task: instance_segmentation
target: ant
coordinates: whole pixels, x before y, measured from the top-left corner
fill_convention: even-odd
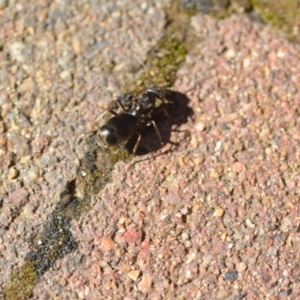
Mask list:
[[[96,137],[96,141],[100,146],[109,147],[116,147],[128,141],[136,133],[138,137],[132,152],[132,159],[135,154],[139,146],[142,136],[141,131],[147,126],[153,125],[157,136],[162,146],[164,145],[159,129],[153,119],[153,116],[163,110],[165,114],[168,118],[171,118],[167,112],[164,105],[169,102],[165,98],[163,89],[157,86],[152,86],[135,95],[129,94],[124,97],[116,99],[116,101],[122,109],[122,112],[118,113],[113,110],[109,110],[114,116],[107,120],[105,124],[101,126]],[[131,107],[125,108],[124,103],[131,103]],[[158,99],[163,103],[159,106]]]

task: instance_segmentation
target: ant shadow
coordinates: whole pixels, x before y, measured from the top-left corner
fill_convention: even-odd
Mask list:
[[[188,122],[188,119],[193,116],[194,113],[192,108],[187,105],[191,101],[185,94],[175,91],[169,90],[165,90],[165,98],[167,101],[166,108],[165,106],[167,112],[171,118],[169,118],[165,115],[163,111],[153,116],[153,120],[154,120],[160,132],[164,145],[169,144],[177,146],[180,144],[171,141],[171,135],[172,131],[181,131],[176,129],[171,129],[175,126],[176,128]],[[141,135],[141,140],[138,148],[135,154],[137,156],[145,155],[149,153],[155,152],[162,148],[160,141],[153,126],[148,126],[142,130]],[[136,134],[126,143],[125,147],[131,154],[136,143],[138,137]]]

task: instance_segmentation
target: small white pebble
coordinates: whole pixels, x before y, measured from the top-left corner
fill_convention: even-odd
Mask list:
[[[197,254],[194,252],[192,253],[190,253],[187,257],[186,264],[190,264],[191,262],[195,260]]]
[[[244,69],[249,67],[251,64],[251,62],[250,57],[249,59],[248,57],[244,59],[243,62],[243,67]]]
[[[289,275],[289,274],[288,270],[285,269],[282,274],[286,277],[290,276]]]
[[[280,58],[284,58],[285,57],[285,53],[281,50],[280,49],[277,53],[277,57]]]
[[[221,208],[217,208],[214,212],[213,216],[216,217],[222,217],[224,214],[224,210]]]
[[[245,224],[246,222],[246,226],[251,228],[255,228],[255,224],[252,223],[250,219],[246,219]]]
[[[229,49],[225,54],[225,56],[227,59],[231,59],[235,57],[236,56],[236,52],[232,49]]]
[[[164,219],[168,218],[169,214],[167,213],[163,213],[162,215],[161,213],[160,220],[166,220]]]
[[[192,275],[191,270],[187,270],[185,273],[185,277],[189,279],[193,276]]]
[[[126,218],[125,217],[121,217],[118,222],[120,224],[124,224],[126,220]]]
[[[148,6],[147,2],[143,2],[141,5],[141,9],[144,11],[146,11]]]
[[[201,122],[198,122],[195,127],[197,131],[202,132],[205,128],[205,124]]]
[[[185,232],[183,232],[181,236],[182,240],[185,241],[189,238],[189,235]]]
[[[12,42],[14,43],[10,43],[9,48],[9,53],[12,58],[19,62],[23,62],[24,60],[24,56],[23,51],[25,48],[25,44],[21,42]]]
[[[180,211],[182,215],[186,215],[188,212],[188,211],[187,207],[185,207],[180,210]]]
[[[66,71],[62,71],[60,74],[60,78],[63,80],[70,80],[71,78],[71,73],[69,71],[65,70]]]
[[[23,179],[27,179],[30,182],[36,181],[38,179],[39,175],[39,167],[35,166],[32,166],[29,170],[26,177]]]
[[[216,144],[215,149],[214,147],[214,152],[218,152],[222,147],[223,143],[220,141],[219,140]]]
[[[181,217],[182,219],[182,214],[179,212],[175,214],[176,217],[180,219]]]

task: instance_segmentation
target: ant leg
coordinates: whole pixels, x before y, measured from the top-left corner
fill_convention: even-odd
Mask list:
[[[166,117],[170,120],[172,120],[171,116],[169,114],[165,108],[163,108],[163,110],[165,117]]]
[[[134,103],[135,105],[138,101],[138,96],[145,90],[144,89],[140,90],[135,96],[134,99]]]
[[[110,113],[114,115],[118,115],[119,114],[114,111],[113,110],[109,110]]]
[[[138,138],[134,147],[132,154],[131,160],[132,160],[139,146],[141,139],[141,133],[140,135],[139,133]]]
[[[130,161],[130,163],[127,167],[127,171],[131,168],[133,164],[132,161],[133,158],[139,146],[141,139],[141,133],[140,135],[139,133],[138,138],[134,147]]]
[[[98,120],[98,117],[97,119],[93,124],[91,130],[86,131],[80,134],[76,139],[75,144],[78,145],[80,140],[82,136],[85,136],[95,131],[95,129],[94,129]]]
[[[116,100],[124,112],[127,112],[128,110],[127,111],[119,98]],[[110,111],[114,114],[117,115],[117,113]]]
[[[125,108],[124,104],[122,102],[121,97],[119,97],[114,101],[118,103],[119,107],[121,107],[121,108],[124,112],[128,112],[130,110],[126,108]],[[113,114],[114,115],[118,115],[118,113],[111,109],[109,109],[109,112]]]
[[[104,112],[98,117],[97,118],[93,124],[91,130],[87,131],[83,133],[85,135],[90,134],[90,133],[95,131],[95,127],[97,123],[106,112]],[[118,113],[116,113],[116,112],[112,110],[108,110],[111,114],[116,115],[118,115]]]
[[[151,120],[151,122],[154,128],[159,139],[162,146],[165,144],[163,143],[161,135],[159,129],[156,124],[154,120]]]
[[[95,129],[94,129],[96,125],[99,120],[103,115],[105,113],[103,113],[98,117],[97,117],[92,126],[91,130],[87,131],[83,133],[85,135],[90,134],[90,133],[95,131]]]

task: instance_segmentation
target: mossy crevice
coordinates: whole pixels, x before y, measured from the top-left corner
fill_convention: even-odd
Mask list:
[[[36,284],[38,280],[39,276],[35,268],[35,263],[31,262],[27,262],[18,270],[14,271],[11,277],[11,281],[9,285],[5,288],[4,292],[6,300],[27,300],[31,296],[33,289]]]

